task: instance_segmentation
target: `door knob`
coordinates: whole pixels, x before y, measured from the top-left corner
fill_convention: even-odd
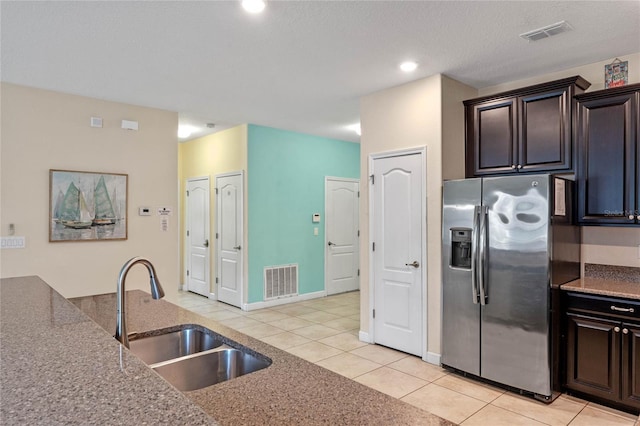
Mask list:
[[[241,247],[239,244],[238,246],[234,246],[233,249],[238,250],[242,249],[241,248]]]
[[[330,241],[328,242],[328,246],[331,246],[336,245],[336,244]]]
[[[209,241],[210,240],[206,239],[203,244],[205,246],[203,247],[208,247],[209,245]]]
[[[404,265],[407,266],[413,266],[414,268],[418,268],[419,266],[419,265],[418,261],[413,261],[412,263],[408,263]]]

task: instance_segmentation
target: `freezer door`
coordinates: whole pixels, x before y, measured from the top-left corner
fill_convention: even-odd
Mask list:
[[[442,363],[447,365],[476,375],[480,375],[480,307],[477,288],[473,289],[472,270],[476,268],[473,257],[476,253],[477,233],[473,230],[475,221],[474,211],[479,211],[481,200],[481,179],[467,179],[463,180],[444,182],[443,197],[443,280],[442,284],[443,306]]]
[[[550,317],[549,238],[549,206],[548,199],[550,179],[548,175],[529,175],[500,178],[486,178],[483,183],[483,205],[488,208],[487,218],[487,248],[479,254],[484,255],[485,273],[485,304],[482,308],[481,345],[481,377],[546,396],[551,395],[549,324]]]

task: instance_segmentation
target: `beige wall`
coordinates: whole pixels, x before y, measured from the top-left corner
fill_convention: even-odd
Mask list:
[[[464,115],[460,106],[463,99],[476,94],[475,90],[439,74],[366,96],[361,101],[361,182],[368,182],[370,155],[379,153],[416,147],[426,146],[427,197],[427,313],[428,353],[436,355],[440,353],[441,305],[441,196],[443,155],[447,156],[447,175],[464,177],[464,156],[458,154],[464,151]],[[361,192],[360,213],[361,237],[361,331],[369,332],[371,319],[369,261],[370,250],[369,221],[369,195],[367,188]],[[451,127],[451,131],[444,132],[443,124]]]
[[[638,250],[640,243],[640,228],[636,227],[615,228],[609,227],[586,226],[582,228],[583,242],[581,258],[582,263],[594,263],[640,267],[640,260]],[[480,90],[480,96],[488,95],[503,91],[577,75],[580,75],[592,84],[588,91],[604,89],[604,66],[612,62],[613,58],[604,61],[562,71],[556,72],[486,88]],[[629,62],[629,84],[640,83],[640,52],[631,55],[621,56],[620,60]]]
[[[9,224],[15,224],[15,235],[26,237],[26,249],[4,250],[0,251],[0,273],[2,277],[38,275],[64,296],[69,297],[115,292],[120,267],[132,256],[145,256],[152,260],[169,300],[176,295],[179,283],[178,268],[178,190],[176,181],[177,171],[177,131],[178,117],[176,113],[1,83],[1,107],[0,234],[7,237]],[[50,243],[48,239],[49,195],[49,169],[59,169],[128,174],[128,239],[124,241],[71,242]],[[168,206],[174,210],[168,231],[161,231],[159,216],[143,217],[137,215],[138,206]],[[148,276],[144,267],[139,266],[133,269],[127,280],[127,289],[137,288],[149,291]],[[139,121],[139,131],[129,131],[119,128],[123,119]],[[90,128],[90,116],[103,117],[103,128]]]
[[[465,141],[464,108],[463,101],[467,99],[471,99],[478,96],[477,89],[465,85],[444,75],[442,78],[442,180],[461,179],[465,177]]]
[[[214,235],[216,227],[215,210],[215,175],[224,173],[247,170],[247,125],[245,124],[184,143],[179,144],[179,165],[180,197],[181,222],[180,229],[184,230],[185,226],[186,180],[190,178],[203,177],[209,177],[211,190],[210,209],[211,218],[210,227],[211,235]],[[212,240],[210,253],[211,277],[215,277],[215,245]],[[186,283],[186,273],[184,256],[181,257],[180,266],[182,284]],[[247,214],[244,214],[244,241],[243,246],[247,247],[246,241],[247,235]],[[185,239],[184,241],[185,232],[180,232],[180,241],[181,253],[187,253],[184,249]],[[247,177],[245,172],[245,189],[244,193],[245,213],[247,202],[247,194],[246,187]],[[243,250],[245,277],[246,275],[247,261],[246,257],[248,250]],[[243,280],[245,287],[247,280]],[[247,293],[245,288],[244,296]]]

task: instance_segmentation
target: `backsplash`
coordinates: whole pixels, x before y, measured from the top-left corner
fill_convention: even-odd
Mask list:
[[[629,282],[640,283],[640,268],[635,267],[608,265],[585,263],[584,275],[585,277],[606,279]]]

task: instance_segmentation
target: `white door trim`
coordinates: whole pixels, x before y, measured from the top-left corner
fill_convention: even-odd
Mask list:
[[[369,318],[368,341],[375,342],[375,331],[373,313],[375,306],[375,280],[372,244],[374,237],[374,189],[371,183],[371,177],[374,172],[374,160],[385,158],[416,154],[421,155],[422,165],[422,208],[424,215],[424,224],[421,237],[422,255],[420,262],[424,267],[420,268],[421,272],[422,291],[423,297],[422,303],[423,319],[423,340],[422,359],[427,361],[428,335],[428,326],[427,321],[428,315],[427,254],[427,226],[428,222],[427,209],[427,162],[426,164],[427,145],[419,147],[416,147],[370,154],[368,159],[369,215],[369,245],[368,249],[369,255]]]
[[[329,281],[328,268],[328,258],[327,254],[328,250],[328,242],[326,222],[327,221],[328,213],[327,207],[328,203],[328,192],[327,190],[329,181],[335,181],[355,183],[360,184],[360,179],[354,178],[346,178],[329,176],[325,176],[325,194],[324,229],[324,273],[325,278],[324,283],[324,292],[326,297],[328,294],[328,286]],[[361,227],[358,223],[358,229]],[[359,245],[359,239],[358,241],[358,247]],[[360,285],[357,287],[360,288]],[[359,191],[360,189],[358,185]],[[358,216],[359,219],[359,213]],[[359,252],[358,255],[359,258]]]
[[[185,215],[184,226],[182,233],[184,238],[183,253],[183,282],[182,291],[189,291],[189,280],[187,274],[189,263],[190,248],[188,246],[188,242],[186,234],[190,224],[189,221],[188,203],[189,203],[186,193],[189,187],[189,183],[193,181],[206,180],[209,186],[209,192],[211,189],[211,179],[209,175],[204,176],[190,177],[185,179],[185,187],[183,195],[184,197],[184,211]],[[211,299],[215,298],[214,293],[211,293],[211,258],[212,251],[209,250],[208,264],[209,278],[209,286],[210,292],[208,297]],[[211,195],[210,192],[207,201],[209,213],[209,241],[211,241]],[[209,247],[213,246],[210,243]]]
[[[215,190],[217,191],[218,178],[237,176],[241,176],[242,195],[239,199],[240,203],[240,231],[241,249],[239,259],[240,267],[240,272],[239,276],[241,281],[239,286],[240,290],[240,306],[241,310],[246,304],[246,294],[245,287],[246,283],[245,270],[245,257],[248,249],[245,237],[245,208],[244,208],[246,192],[246,182],[244,170],[234,171],[214,175]],[[216,277],[219,272],[220,248],[220,240],[216,237],[215,251]],[[218,198],[216,195],[215,199],[216,227],[215,226],[216,234],[219,233],[219,225],[220,223],[218,215]],[[215,283],[216,300],[219,293],[219,283]]]

